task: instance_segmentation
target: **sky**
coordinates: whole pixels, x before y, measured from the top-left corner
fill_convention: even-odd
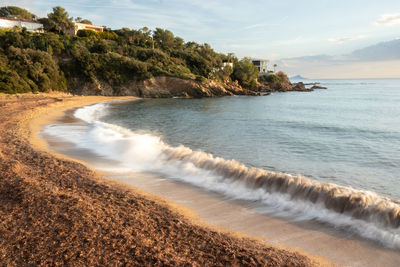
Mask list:
[[[0,0],[0,5],[14,5],[26,8],[40,17],[46,16],[54,6],[60,5],[66,9],[72,17],[80,17],[91,20],[95,25],[105,25],[114,29],[125,27],[136,29],[146,26],[152,29],[157,27],[171,30],[176,35],[187,41],[210,44],[217,52],[234,53],[240,58],[245,57],[268,59],[273,63],[279,63],[278,67],[292,75],[299,74],[313,78],[388,77],[400,77],[400,70],[397,75],[392,69],[400,68],[400,57],[393,60],[374,60],[369,71],[361,68],[362,62],[352,62],[353,68],[349,67],[349,62],[329,67],[329,62],[314,60],[312,65],[307,60],[309,56],[327,55],[336,57],[350,54],[355,50],[400,38],[400,0],[283,0],[279,1],[261,0],[244,1],[234,0],[107,0],[18,0],[4,1]],[[318,68],[322,71],[310,71]]]

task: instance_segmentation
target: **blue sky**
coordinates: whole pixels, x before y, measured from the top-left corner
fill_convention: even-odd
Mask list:
[[[63,1],[49,0],[20,0],[0,1],[0,5],[16,5],[27,8],[34,13],[40,16],[45,16],[53,6],[60,5],[67,9],[71,16],[87,18],[99,25],[106,25],[114,29],[123,27],[138,28],[146,26],[153,29],[157,27],[170,29],[174,34],[183,38],[187,41],[195,41],[201,43],[209,43],[216,51],[225,53],[232,52],[239,57],[247,56],[252,57],[266,58],[272,61],[280,59],[324,54],[331,55],[338,55],[349,54],[354,50],[381,42],[400,38],[400,0],[285,0],[278,1],[262,0],[243,1],[233,0],[217,0],[213,1],[195,0],[83,0],[67,0]]]

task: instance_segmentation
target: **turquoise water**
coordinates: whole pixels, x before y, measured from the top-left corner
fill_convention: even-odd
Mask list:
[[[297,92],[277,93],[262,97],[233,97],[198,99],[151,99],[109,106],[107,115],[102,120],[136,131],[159,136],[163,141],[172,146],[183,145],[194,150],[201,150],[226,159],[234,159],[248,166],[294,174],[300,174],[313,179],[372,191],[400,199],[400,80],[365,79],[361,80],[322,80],[322,85],[327,86],[329,90],[318,90],[309,93]]]

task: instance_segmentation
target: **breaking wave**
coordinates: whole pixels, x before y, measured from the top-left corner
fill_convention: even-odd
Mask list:
[[[101,155],[120,162],[123,167],[131,170],[157,172],[169,178],[182,181],[237,199],[256,201],[269,209],[291,215],[301,219],[316,220],[354,232],[363,237],[378,241],[389,247],[400,249],[400,201],[382,196],[370,191],[357,190],[352,188],[329,183],[322,183],[302,176],[268,171],[257,168],[250,168],[235,160],[228,160],[200,151],[194,151],[187,147],[181,146],[174,147],[164,143],[160,137],[149,134],[138,133],[122,127],[100,121],[100,118],[107,113],[107,104],[98,104],[78,109],[75,113],[76,117],[87,122],[90,127],[88,131],[84,133],[86,142],[80,144]]]

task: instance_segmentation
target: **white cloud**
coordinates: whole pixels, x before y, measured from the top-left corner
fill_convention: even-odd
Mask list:
[[[339,44],[341,44],[351,41],[362,39],[368,37],[365,35],[357,35],[359,36],[346,37],[336,38],[332,38],[328,39],[328,41],[333,42]]]
[[[376,25],[391,26],[393,25],[400,24],[400,13],[396,13],[398,14],[385,14],[381,15],[380,19],[379,19],[373,23]]]
[[[247,30],[256,28],[269,27],[275,27],[280,26],[283,22],[289,18],[288,16],[285,16],[278,21],[279,22],[269,23],[259,23],[246,26],[243,29]]]

